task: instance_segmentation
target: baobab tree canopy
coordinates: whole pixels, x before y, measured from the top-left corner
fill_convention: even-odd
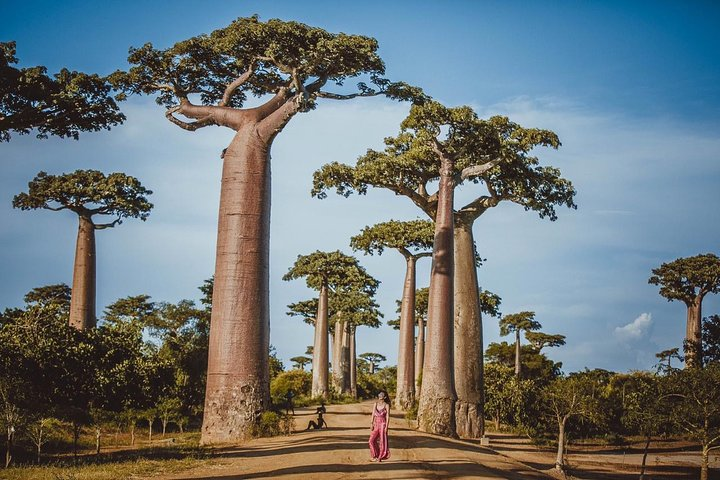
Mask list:
[[[210,125],[221,125],[237,129],[237,119],[227,115],[227,108],[238,109],[244,106],[249,94],[259,97],[270,94],[280,94],[282,103],[290,99],[296,101],[301,112],[315,108],[317,98],[345,99],[382,93],[395,98],[411,98],[422,95],[420,90],[401,83],[392,83],[383,77],[385,65],[377,53],[378,45],[375,39],[359,35],[335,34],[297,22],[288,22],[277,19],[261,22],[257,16],[236,19],[229,26],[179,42],[165,50],[156,49],[151,43],[130,50],[129,61],[136,65],[127,72],[118,72],[112,77],[117,86],[132,93],[158,94],[157,103],[168,107],[168,118],[182,127],[191,130]],[[358,83],[356,92],[350,93],[330,92],[324,89],[328,83],[342,87],[344,80],[364,74],[369,75],[371,86],[364,82]],[[197,96],[202,105],[216,107],[198,112],[192,111],[189,103],[192,96]],[[196,119],[194,123],[186,123],[172,116],[175,111]],[[254,113],[262,117],[264,112],[257,108]]]
[[[360,250],[371,255],[375,253],[382,254],[385,248],[399,249],[403,254],[409,255],[416,251],[426,251],[432,248],[434,233],[434,223],[426,220],[400,221],[391,220],[377,224],[371,227],[365,227],[360,234],[351,238],[351,247],[356,250]]]
[[[113,222],[95,227],[112,226],[122,223],[123,218],[138,218],[145,221],[153,205],[146,199],[152,192],[141,185],[138,179],[121,173],[113,173],[106,176],[101,172],[94,170],[78,170],[72,173],[55,176],[41,171],[29,184],[27,193],[23,192],[14,197],[13,206],[22,210],[45,209],[56,211],[67,209],[79,215],[108,215],[117,217]]]
[[[535,312],[524,311],[518,313],[505,315],[500,321],[500,335],[505,336],[513,332],[521,331],[536,330],[540,329],[542,326],[538,321],[534,320]]]
[[[678,259],[668,263],[664,263],[658,268],[652,270],[653,274],[649,280],[649,284],[660,285],[660,294],[669,301],[678,300],[690,305],[697,296],[704,296],[709,293],[718,293],[720,289],[720,258],[710,252],[692,257]]]
[[[369,275],[363,267],[359,265],[356,258],[346,255],[339,251],[329,252],[317,251],[308,255],[299,255],[295,263],[282,278],[287,281],[299,278],[305,277],[307,286],[318,291],[324,285],[328,287],[333,291],[339,288],[351,289],[355,288],[370,295],[374,294],[380,282]]]
[[[325,165],[314,174],[312,194],[323,199],[328,189],[334,188],[339,195],[348,196],[353,193],[366,194],[369,186],[384,188],[409,198],[429,216],[434,219],[437,206],[437,194],[428,194],[428,184],[439,178],[439,164],[429,143],[444,125],[452,125],[443,144],[443,150],[455,157],[454,174],[457,186],[467,180],[485,185],[487,191],[456,211],[475,218],[502,201],[511,201],[536,212],[542,218],[557,219],[555,206],[564,204],[570,208],[577,208],[574,202],[575,190],[571,182],[563,178],[557,168],[540,165],[539,159],[530,153],[534,148],[540,146],[560,147],[560,142],[556,134],[549,130],[524,128],[503,116],[494,116],[487,120],[479,119],[470,107],[448,108],[432,102],[412,106],[411,113],[402,124],[403,131],[398,136],[385,139],[386,148],[381,152],[370,150],[358,159],[355,167],[335,162]],[[487,163],[501,159],[490,169],[485,168]]]
[[[77,139],[80,131],[98,131],[122,123],[126,118],[119,110],[117,103],[125,97],[121,94],[114,97],[110,94],[113,89],[107,79],[101,76],[62,69],[59,73],[49,76],[45,67],[41,66],[18,68],[14,66],[18,61],[15,42],[0,42],[0,141],[9,141],[11,137],[10,132],[27,134],[33,129],[37,129],[37,138],[46,138],[50,135]]]

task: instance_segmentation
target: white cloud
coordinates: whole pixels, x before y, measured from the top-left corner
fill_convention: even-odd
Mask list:
[[[652,324],[652,315],[649,313],[642,313],[630,323],[621,327],[616,327],[614,333],[616,337],[623,341],[631,341],[641,339],[648,331]]]

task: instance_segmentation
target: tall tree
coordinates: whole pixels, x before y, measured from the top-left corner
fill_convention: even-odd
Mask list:
[[[10,133],[26,134],[37,128],[37,138],[46,138],[50,135],[77,139],[80,131],[97,131],[110,128],[123,122],[126,118],[119,110],[116,102],[125,98],[122,94],[111,96],[112,88],[106,77],[73,71],[63,68],[59,73],[49,76],[45,67],[41,66],[17,68],[16,42],[0,42],[0,142],[10,140]]]
[[[469,124],[474,124],[477,130],[483,130],[482,125],[495,131],[500,143],[494,146],[482,145],[483,134],[464,135],[463,139],[467,151],[455,165],[454,178],[455,184],[469,183],[486,188],[474,199],[454,212],[455,278],[455,358],[456,377],[461,379],[456,385],[458,396],[458,432],[463,436],[480,436],[483,430],[482,399],[482,323],[477,295],[478,285],[476,270],[477,262],[472,227],[475,221],[485,212],[503,202],[513,202],[538,213],[541,218],[557,219],[555,207],[561,205],[576,209],[573,199],[576,191],[570,182],[561,177],[558,168],[540,166],[540,160],[531,153],[538,146],[560,147],[560,143],[556,135],[549,130],[526,129],[498,115],[486,121],[478,120],[468,107]],[[439,165],[425,147],[419,148],[414,136],[406,132],[397,137],[385,139],[386,147],[383,152],[371,151],[359,158],[355,167],[335,162],[326,165],[314,174],[313,194],[323,199],[328,189],[335,188],[338,194],[347,196],[354,192],[365,194],[369,186],[388,189],[399,195],[406,196],[432,219],[437,216],[438,192],[429,193],[429,183],[439,179]],[[502,160],[494,168],[486,169],[487,163],[496,159]],[[465,133],[472,132],[474,128],[467,128]]]
[[[166,119],[189,132],[213,125],[228,127],[237,133],[223,155],[223,162],[207,388],[202,444],[233,441],[249,436],[262,411],[269,406],[268,354],[269,342],[269,291],[270,149],[275,137],[297,113],[312,111],[320,98],[342,100],[382,94],[397,97],[419,94],[419,90],[392,83],[383,78],[384,64],[377,54],[378,42],[370,37],[332,33],[300,23],[272,19],[263,23],[256,16],[234,20],[229,26],[179,42],[165,50],[155,49],[151,43],[130,50],[129,62],[135,65],[127,73],[118,72],[113,78],[117,85],[133,93],[157,94],[157,102],[166,107]],[[366,74],[373,86],[361,81],[356,90],[346,93],[332,92],[325,88],[329,84],[342,85],[346,80]],[[270,98],[257,107],[244,107],[248,95]]]
[[[382,254],[385,248],[397,249],[406,260],[406,270],[401,305],[399,330],[400,329],[398,352],[396,406],[400,409],[405,410],[411,407],[415,400],[414,330],[415,322],[416,264],[419,258],[430,256],[433,243],[434,227],[432,221],[418,220],[403,222],[393,220],[364,228],[361,233],[351,238],[351,248],[370,254]]]
[[[298,356],[290,358],[290,361],[294,363],[293,367],[296,369],[303,370],[304,372],[304,366],[308,364],[311,364],[312,359],[310,357],[304,356]]]
[[[669,301],[679,300],[686,304],[687,310],[685,345],[685,367],[702,367],[702,321],[702,301],[708,293],[718,293],[720,289],[720,259],[715,254],[709,253],[690,257],[677,259],[669,263],[664,263],[659,267],[652,270],[653,274],[647,281],[651,284],[660,286],[660,294]]]
[[[331,252],[317,251],[308,255],[299,255],[295,263],[282,278],[287,281],[304,277],[308,287],[319,291],[317,311],[315,318],[315,337],[313,351],[313,370],[312,397],[329,398],[328,369],[328,337],[329,331],[328,316],[328,299],[330,292],[339,294],[354,290],[361,291],[370,296],[374,295],[379,283],[360,266],[356,258],[346,255],[339,251]]]
[[[78,170],[74,172],[56,176],[41,172],[29,183],[28,191],[16,195],[13,200],[13,206],[22,210],[45,209],[53,211],[70,210],[78,216],[79,224],[73,274],[72,296],[69,323],[80,330],[95,326],[96,320],[96,258],[95,231],[114,227],[122,222],[124,218],[138,218],[145,221],[153,205],[145,198],[153,192],[143,187],[138,179],[121,173],[114,173],[107,175],[95,170]],[[117,217],[110,223],[96,223],[93,218],[96,215]]]
[[[378,365],[382,362],[387,361],[387,358],[383,355],[378,353],[370,352],[365,352],[367,353],[360,354],[359,357],[367,361],[370,365],[370,374],[374,374]]]
[[[520,333],[523,331],[527,332],[534,330],[540,330],[541,324],[534,320],[535,312],[524,311],[519,313],[506,315],[501,318],[500,323],[500,335],[504,336],[515,333],[515,375],[519,377],[521,374],[521,356]]]

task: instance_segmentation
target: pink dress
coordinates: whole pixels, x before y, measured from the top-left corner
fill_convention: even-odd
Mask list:
[[[375,403],[373,410],[373,428],[369,439],[369,443],[371,455],[372,458],[381,461],[386,459],[390,456],[389,452],[387,432],[387,428],[389,412],[387,406],[382,409],[378,409]]]

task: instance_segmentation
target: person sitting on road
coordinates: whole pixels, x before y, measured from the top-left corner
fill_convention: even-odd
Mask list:
[[[328,423],[324,420],[323,416],[323,412],[319,411],[316,413],[318,414],[317,421],[310,420],[306,429],[307,431],[311,428],[315,429],[319,429],[324,428],[322,427],[328,428]]]

